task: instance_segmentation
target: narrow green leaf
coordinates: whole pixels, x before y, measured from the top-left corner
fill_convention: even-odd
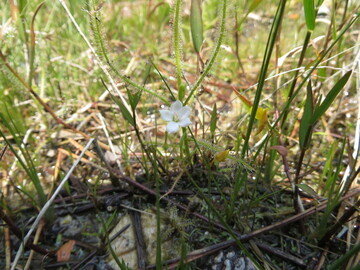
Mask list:
[[[197,53],[199,53],[203,42],[203,31],[202,10],[202,0],[193,0],[191,1],[190,20],[191,28],[191,32],[194,48]]]
[[[309,31],[313,31],[315,27],[315,16],[316,18],[315,9],[314,0],[303,0],[304,9],[305,17],[306,24]]]
[[[149,59],[146,65],[146,67],[142,77],[143,79],[143,86],[145,86],[145,85],[149,79],[150,77],[153,65],[152,62],[152,57],[149,57]]]
[[[324,185],[325,179],[327,175],[330,175],[329,172],[333,172],[335,170],[334,167],[333,161],[335,154],[338,149],[338,142],[336,139],[331,145],[327,152],[326,156],[326,160],[322,173],[319,178],[318,184],[317,191],[321,190],[321,195],[324,195],[326,190],[324,187]]]
[[[213,110],[211,115],[210,128],[210,132],[212,136],[214,136],[217,122],[217,107],[216,102],[213,107]]]
[[[135,127],[135,123],[134,119],[132,115],[123,103],[115,97],[114,96],[112,97],[114,101],[118,106],[125,120],[129,122],[131,125]]]
[[[247,14],[251,13],[254,9],[255,10],[262,1],[263,0],[253,0],[251,3],[251,4],[248,10]]]
[[[132,93],[127,87],[127,93],[129,102],[132,109],[133,110],[135,110],[138,103],[140,99],[142,92],[141,90],[136,92],[137,93],[133,94]]]
[[[320,106],[316,107],[314,112],[311,118],[310,123],[313,124],[322,116],[331,105],[336,97],[346,84],[352,72],[350,69],[341,79],[340,79],[330,91],[323,101]]]
[[[325,0],[318,0],[317,5],[315,6],[320,7],[321,6],[324,1]]]
[[[186,84],[182,83],[179,88],[178,91],[178,100],[182,102],[185,95],[186,89]]]
[[[320,81],[324,82],[327,77],[326,78],[327,74],[326,73],[327,69],[325,68],[318,68],[318,77]]]
[[[338,28],[336,18],[336,11],[335,4],[334,0],[332,1],[331,16],[331,20],[332,32],[332,36],[334,40],[337,38],[337,30]]]
[[[134,111],[139,101],[142,94],[142,91],[139,91],[137,92],[133,95],[133,100],[132,100],[133,102],[133,106],[132,104]]]
[[[153,61],[152,63],[153,67],[154,67],[161,78],[161,79],[168,90],[170,94],[174,101],[175,99],[176,101],[176,98],[171,89],[166,80],[162,74],[154,63]],[[169,101],[168,103],[165,104],[170,105]],[[181,101],[183,100],[178,99]]]
[[[203,71],[200,76],[197,80],[192,87],[188,96],[184,102],[183,106],[187,105],[187,104],[195,93],[195,92],[205,78],[209,73],[213,66],[218,55],[219,54],[222,43],[225,36],[225,30],[227,21],[226,20],[227,10],[228,0],[221,0],[223,1],[218,1],[219,5],[219,27],[218,34],[216,40],[217,41],[209,59],[206,64]]]
[[[307,147],[310,141],[310,138],[307,139],[309,131],[310,133],[311,131],[311,120],[313,113],[314,110],[313,105],[313,98],[311,82],[310,80],[307,87],[307,95],[305,103],[303,115],[300,124],[299,132],[299,136],[300,148],[303,149]]]
[[[316,193],[314,189],[309,186],[305,184],[299,184],[295,185],[297,186],[305,192],[309,194],[310,195],[315,198],[319,197],[317,193]]]

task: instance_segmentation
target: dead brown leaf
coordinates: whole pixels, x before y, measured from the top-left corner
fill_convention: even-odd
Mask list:
[[[69,240],[69,241],[60,247],[56,253],[57,257],[57,262],[64,262],[69,260],[70,258],[71,252],[75,244],[75,240]]]

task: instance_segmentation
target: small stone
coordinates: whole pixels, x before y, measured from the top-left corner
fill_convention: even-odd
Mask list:
[[[235,252],[234,251],[230,251],[232,252],[227,253],[226,258],[228,258],[229,259],[234,257],[235,256]]]
[[[233,269],[236,270],[255,270],[257,269],[253,263],[249,258],[245,257],[246,258],[243,257],[236,259],[235,264]]]
[[[224,255],[222,251],[214,258],[214,263],[218,263],[222,262]]]
[[[47,157],[54,157],[56,155],[56,151],[54,149],[50,149],[47,153],[47,155],[46,153]]]
[[[224,262],[225,269],[223,270],[231,270],[232,269],[231,262],[229,259],[226,259]]]
[[[242,256],[241,258],[236,259],[234,267],[234,270],[246,270],[246,265],[245,260]]]
[[[245,258],[247,267],[246,269],[249,270],[257,270],[257,269],[256,267],[250,259],[246,257],[246,260]]]

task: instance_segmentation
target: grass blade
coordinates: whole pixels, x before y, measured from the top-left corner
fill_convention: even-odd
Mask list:
[[[310,131],[311,133],[311,119],[313,115],[314,108],[313,107],[313,96],[312,92],[311,81],[309,81],[307,88],[307,95],[305,103],[303,115],[300,123],[299,136],[300,148],[303,149],[308,147],[311,138],[307,139],[305,139],[309,136],[307,135]]]
[[[247,14],[251,13],[252,11],[256,9],[263,0],[253,0],[251,3],[251,4],[248,10]]]
[[[315,27],[315,17],[316,19],[315,9],[314,0],[304,0],[303,3],[304,7],[305,19],[307,27],[309,31],[313,31]]]
[[[114,101],[118,106],[125,120],[129,122],[131,125],[135,127],[135,122],[133,117],[129,110],[126,107],[121,101],[116,98],[117,97],[112,96],[112,98]]]
[[[342,89],[346,84],[352,72],[350,69],[341,79],[340,79],[330,91],[321,105],[316,108],[313,115],[311,119],[311,124],[314,124],[326,111],[331,105],[336,97]]]

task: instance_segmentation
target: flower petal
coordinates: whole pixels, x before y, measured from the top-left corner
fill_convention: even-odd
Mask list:
[[[178,100],[173,103],[172,104],[170,108],[170,111],[173,112],[177,112],[181,110],[182,108],[182,103]]]
[[[181,119],[178,123],[178,125],[182,127],[186,127],[192,124],[192,123],[188,117],[186,118]]]
[[[181,119],[188,118],[190,115],[191,110],[189,106],[184,106],[178,113],[179,118]]]
[[[166,121],[168,121],[168,122],[173,120],[173,117],[174,113],[168,110],[159,110],[161,115],[161,118]]]
[[[176,122],[169,122],[166,128],[166,129],[168,132],[169,133],[173,133],[177,132],[179,128],[179,124]]]

